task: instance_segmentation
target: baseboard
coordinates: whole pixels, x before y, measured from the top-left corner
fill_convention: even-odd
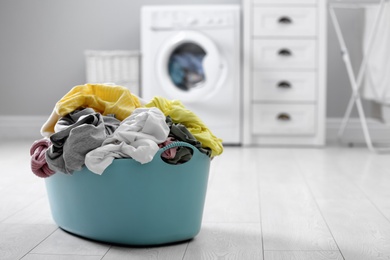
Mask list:
[[[35,140],[42,138],[40,134],[40,128],[47,119],[47,116],[0,116],[0,140],[28,139]],[[374,142],[382,142],[386,143],[390,142],[390,124],[384,124],[378,120],[369,118],[367,121],[371,137]],[[352,118],[349,122],[345,130],[342,140],[347,143],[365,143],[361,124],[358,118]],[[326,139],[327,143],[337,142],[338,138],[337,134],[341,124],[342,120],[341,118],[327,118],[326,127]]]
[[[326,127],[326,137],[327,143],[332,143],[336,142],[341,141],[345,143],[356,144],[365,144],[364,134],[362,129],[361,122],[358,118],[352,118],[350,119],[340,140],[339,141],[338,134],[342,120],[342,118],[327,118]],[[367,118],[367,123],[370,135],[373,142],[380,143],[390,143],[390,124],[386,124],[377,119],[371,118]]]
[[[0,116],[0,140],[4,141],[5,140],[26,140],[24,139],[32,140],[36,140],[42,138],[40,134],[40,130],[43,124],[47,120],[48,116]]]

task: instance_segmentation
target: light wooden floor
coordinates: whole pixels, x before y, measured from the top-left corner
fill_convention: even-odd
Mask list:
[[[51,218],[43,180],[32,174],[29,167],[29,149],[32,142],[2,142],[0,146],[0,259],[48,260],[57,259],[65,260],[126,259],[248,259],[346,259],[351,260],[390,259],[390,155],[379,155],[371,153],[366,148],[327,147],[323,149],[248,148],[234,147],[227,147],[223,155],[215,159],[212,163],[202,229],[199,235],[191,241],[169,246],[150,248],[121,247],[89,241],[66,233],[57,227]]]

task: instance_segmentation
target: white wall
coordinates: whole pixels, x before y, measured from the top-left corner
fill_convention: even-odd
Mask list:
[[[100,49],[105,50],[116,49],[139,50],[139,32],[140,10],[142,4],[240,4],[241,0],[190,0],[182,1],[166,0],[162,1],[154,0],[145,1],[115,0],[70,0],[66,1],[54,0],[1,0],[0,5],[0,115],[46,116],[50,113],[55,103],[74,86],[85,82],[85,72],[84,49]],[[342,117],[350,95],[350,88],[345,72],[344,64],[341,62],[339,48],[332,26],[329,21],[328,26],[329,35],[328,46],[328,72],[327,117]],[[361,59],[362,12],[344,12],[341,16],[342,27],[347,28],[347,38],[352,47],[351,52],[357,59]],[[366,106],[370,115],[371,104],[369,102]]]

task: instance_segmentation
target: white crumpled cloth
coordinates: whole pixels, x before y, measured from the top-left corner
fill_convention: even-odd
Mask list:
[[[131,158],[143,164],[151,161],[159,148],[158,144],[166,141],[170,130],[165,120],[165,115],[158,108],[152,107],[154,108],[136,108],[131,115],[122,121],[120,125],[113,134],[104,141],[101,147],[91,151],[86,155],[85,162],[86,167],[91,171],[97,174],[101,175],[104,171],[112,162],[116,158]]]

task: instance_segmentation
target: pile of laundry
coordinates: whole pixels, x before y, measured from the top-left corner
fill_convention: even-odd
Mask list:
[[[159,149],[175,141],[180,141],[189,143],[211,158],[221,154],[223,150],[222,140],[216,137],[201,120],[198,116],[188,109],[178,100],[171,100],[161,97],[155,97],[148,102],[131,93],[128,89],[122,86],[107,84],[86,84],[73,87],[70,91],[57,102],[51,114],[41,129],[42,139],[34,141],[30,149],[32,173],[40,177],[48,177],[57,172],[70,174],[81,169],[85,166],[92,172],[100,175],[116,158],[131,158],[143,164],[150,162]],[[168,149],[162,153],[162,159],[169,164],[183,164],[192,158],[192,150],[187,147],[181,146]]]

